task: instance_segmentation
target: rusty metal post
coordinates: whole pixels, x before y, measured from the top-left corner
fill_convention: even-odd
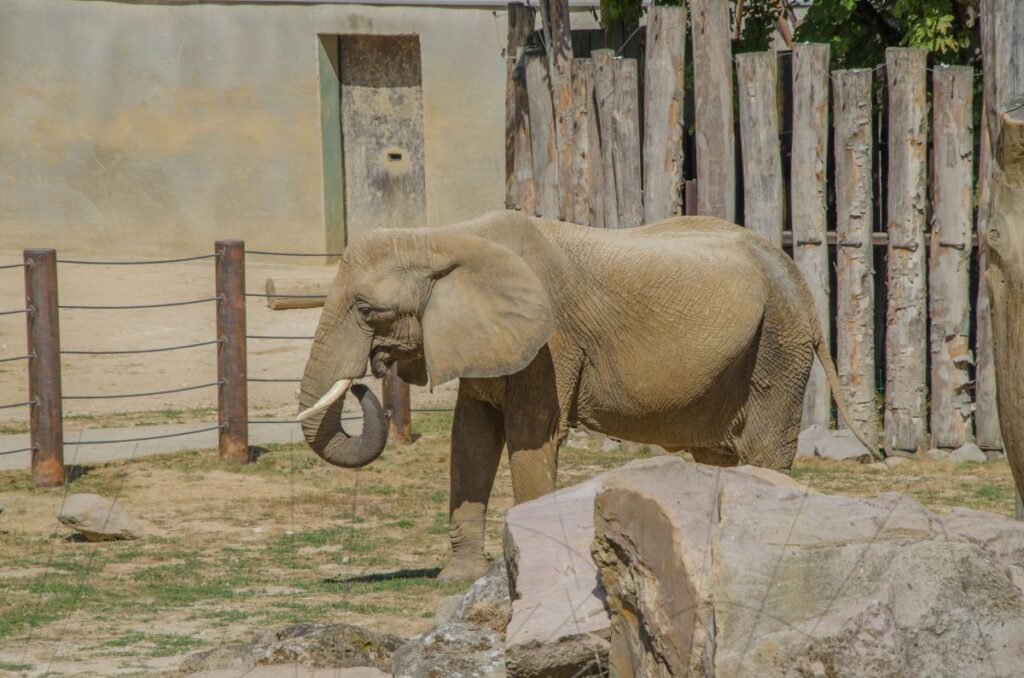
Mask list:
[[[239,240],[216,241],[216,274],[218,353],[218,378],[219,382],[218,417],[221,428],[219,434],[219,453],[222,458],[241,463],[247,463],[250,459],[248,447],[247,392],[247,370],[244,242]]]
[[[389,418],[389,426],[388,439],[400,445],[412,443],[411,422],[411,400],[409,383],[404,382],[397,374],[397,363],[392,363],[383,380],[382,388],[385,411]]]
[[[686,180],[684,186],[685,196],[684,205],[685,215],[690,216],[698,214],[697,209],[697,180]]]
[[[65,482],[63,451],[62,398],[56,253],[54,249],[28,249],[24,251],[27,330],[29,393],[32,404],[30,409],[31,463],[31,474],[35,487],[57,487]]]

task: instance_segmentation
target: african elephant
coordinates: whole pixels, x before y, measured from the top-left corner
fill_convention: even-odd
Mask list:
[[[804,392],[814,354],[823,364],[833,393],[838,393],[836,373],[822,336],[810,293],[789,256],[747,229],[710,217],[685,217],[627,230],[605,230],[525,216],[517,212],[496,212],[445,228],[380,230],[358,237],[345,251],[330,289],[300,387],[300,417],[308,444],[325,460],[342,467],[359,467],[378,457],[386,441],[386,424],[378,401],[364,385],[351,386],[364,411],[364,433],[348,437],[339,420],[345,391],[370,368],[380,378],[396,360],[401,378],[421,386],[460,378],[451,442],[450,508],[453,557],[441,575],[448,580],[474,578],[485,570],[483,538],[486,509],[503,445],[508,447],[514,498],[518,504],[555,489],[558,446],[575,424],[623,439],[691,451],[697,461],[721,465],[750,464],[788,470],[795,456]]]

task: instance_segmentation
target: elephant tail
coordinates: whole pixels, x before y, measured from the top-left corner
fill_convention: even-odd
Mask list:
[[[815,353],[824,370],[827,381],[837,405],[838,412],[843,422],[853,433],[858,440],[879,459],[885,458],[879,451],[876,445],[872,444],[858,427],[854,424],[841,391],[837,372],[827,345],[820,331],[815,333],[814,344]]]

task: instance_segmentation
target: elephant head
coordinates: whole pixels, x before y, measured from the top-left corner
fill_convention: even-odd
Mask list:
[[[358,467],[372,462],[381,452],[386,442],[386,424],[377,398],[363,386],[350,387],[363,407],[364,433],[351,438],[341,426],[342,401],[353,380],[364,376],[368,362],[375,377],[383,377],[391,363],[397,362],[399,375],[410,383],[432,387],[458,377],[494,377],[513,373],[527,366],[555,330],[550,298],[540,279],[518,254],[488,239],[452,227],[445,229],[379,230],[359,237],[347,248],[326,299],[300,389],[300,418],[307,443],[325,460],[341,467]]]

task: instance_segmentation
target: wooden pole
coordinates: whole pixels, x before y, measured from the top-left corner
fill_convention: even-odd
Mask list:
[[[541,13],[548,59],[548,70],[553,108],[556,163],[558,186],[558,218],[566,220],[573,218],[573,152],[573,98],[571,74],[572,55],[569,0],[540,0]]]
[[[885,449],[913,452],[926,443],[927,363],[927,285],[924,237],[927,203],[927,151],[926,50],[910,48],[887,48],[886,56],[889,110],[888,123],[888,200],[887,211],[890,240],[887,257],[888,297],[886,323]]]
[[[694,178],[685,182],[685,197],[684,208],[686,216],[693,216],[697,215],[697,206],[698,202],[697,193],[697,182]]]
[[[530,128],[529,101],[526,83],[525,66],[525,48],[518,48],[517,53],[517,66],[513,73],[513,83],[516,100],[515,107],[516,113],[514,127],[514,160],[515,186],[517,201],[514,207],[530,215],[535,215],[538,211],[536,186],[534,177],[532,143]]]
[[[508,25],[506,59],[507,72],[506,93],[505,157],[506,161],[506,207],[510,209],[520,209],[522,200],[520,187],[516,171],[517,129],[528,105],[525,96],[525,88],[517,81],[515,70],[520,49],[524,48],[535,27],[535,13],[533,8],[518,2],[509,2],[508,7]]]
[[[744,182],[744,225],[762,236],[781,248],[784,213],[784,200],[778,118],[777,87],[777,58],[774,50],[736,55],[736,66],[741,136],[740,142]]]
[[[645,90],[643,151],[644,205],[644,223],[652,223],[683,213],[684,154],[683,150],[686,34],[687,12],[685,7],[651,6],[647,14]]]
[[[527,89],[529,104],[530,132],[532,151],[534,181],[537,194],[537,216],[554,219],[560,216],[555,128],[551,96],[547,81],[548,77],[547,60],[543,54],[527,53],[525,57]]]
[[[855,426],[864,432],[873,445],[877,443],[877,416],[875,402],[874,320],[874,284],[872,236],[873,206],[872,179],[872,158],[873,150],[871,106],[872,74],[871,70],[834,71],[835,163],[837,227],[837,364],[841,387]]]
[[[614,52],[609,49],[592,50],[592,56],[595,66],[595,109],[597,113],[600,143],[603,186],[603,204],[604,228],[619,228],[614,151],[614,127],[613,116],[615,108],[615,63]]]
[[[218,350],[218,378],[220,382],[218,404],[218,418],[221,429],[219,435],[219,453],[222,458],[241,463],[247,463],[250,458],[248,448],[246,319],[244,242],[240,240],[222,240],[216,242],[216,274]]]
[[[696,170],[699,187],[698,198],[698,213],[735,221],[736,199],[735,148],[733,121],[733,83],[729,12],[729,3],[718,0],[691,0],[690,5],[692,15],[693,39],[696,152]]]
[[[383,405],[389,419],[389,428],[388,439],[398,445],[406,445],[412,443],[411,416],[411,397],[409,384],[401,379],[398,374],[398,364],[396,362],[391,364],[382,384]]]
[[[973,181],[973,132],[972,117],[974,70],[969,67],[938,67],[933,73],[932,229],[929,275],[931,379],[930,418],[931,446],[942,448],[955,448],[973,439],[970,367],[971,363],[970,336],[971,310],[969,296],[969,272],[972,253]]]
[[[583,225],[600,226],[603,218],[599,184],[601,180],[600,148],[594,110],[594,65],[591,59],[578,59],[573,61],[572,70],[573,100],[573,200],[572,221]]]
[[[830,343],[830,320],[829,253],[827,241],[827,189],[829,62],[829,46],[825,44],[798,44],[793,51],[792,85],[793,101],[792,143],[790,167],[791,205],[793,236],[793,256],[810,289],[826,344]],[[814,360],[805,396],[802,424],[803,428],[813,425],[828,426],[830,422],[831,399],[824,372],[819,363]]]
[[[28,249],[23,252],[25,266],[25,281],[27,330],[29,397],[32,403],[30,409],[31,471],[33,483],[36,487],[56,487],[65,483],[65,470],[63,454],[62,397],[58,295],[56,251],[52,249]]]
[[[635,227],[643,223],[643,200],[641,180],[641,154],[639,112],[638,69],[637,59],[616,58],[614,62],[615,68],[614,73],[615,104],[613,116],[614,130],[614,156],[619,228]]]
[[[332,282],[334,277],[280,278],[267,277],[265,284],[265,289],[267,306],[272,310],[284,310],[323,307]]]

